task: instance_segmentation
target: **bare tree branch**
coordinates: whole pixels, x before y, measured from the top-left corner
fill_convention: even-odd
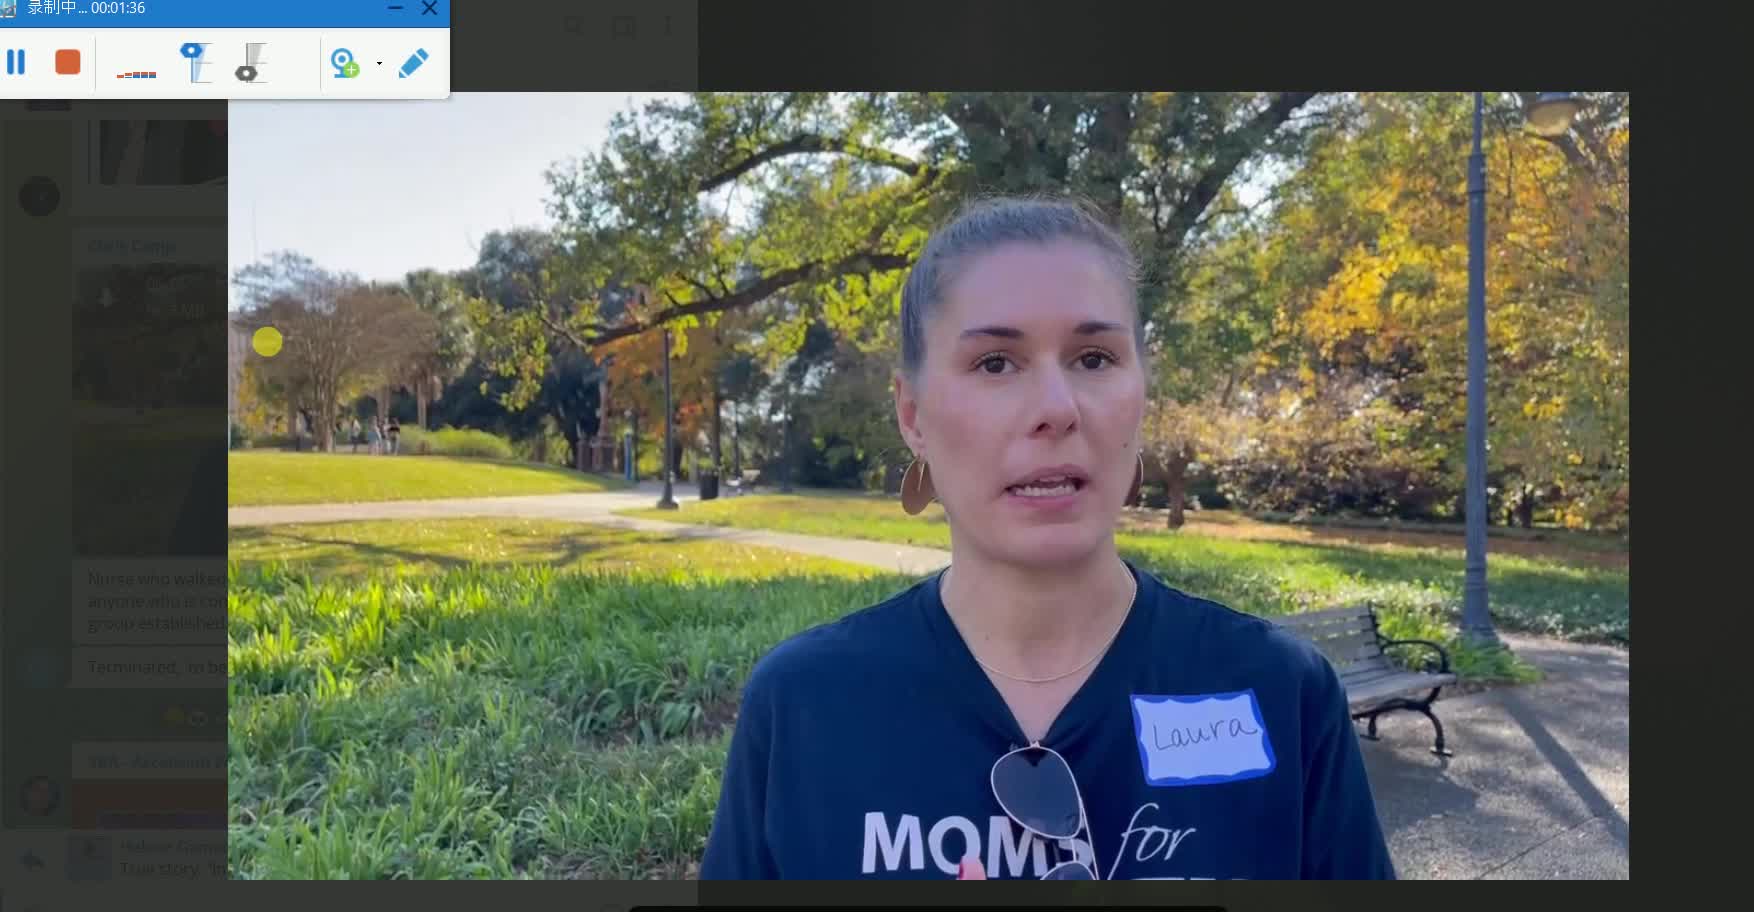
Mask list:
[[[929,165],[881,148],[858,143],[839,137],[832,137],[806,133],[797,135],[789,139],[763,149],[701,180],[697,186],[697,192],[710,192],[769,162],[791,155],[823,153],[842,153],[869,163],[894,169],[910,176],[916,176],[936,169]]]
[[[689,275],[679,273],[678,275],[683,281],[697,289],[703,294],[710,296],[715,294],[714,290],[704,283]],[[722,274],[715,270],[715,276],[719,281],[722,288],[728,289],[725,284]]]
[[[705,315],[750,306],[785,288],[807,281],[849,275],[860,275],[905,268],[913,263],[913,255],[865,250],[832,263],[813,261],[765,275],[732,294],[691,299],[681,303],[671,297],[672,305],[650,315],[647,319],[612,325],[600,324],[583,328],[583,332],[556,324],[545,315],[541,317],[545,325],[574,344],[586,349],[641,333],[680,317]]]
[[[1178,250],[1197,223],[1200,216],[1217,196],[1226,182],[1247,157],[1257,150],[1261,141],[1289,118],[1291,114],[1314,98],[1317,92],[1284,92],[1275,96],[1267,106],[1246,124],[1232,132],[1220,146],[1219,154],[1194,183],[1186,196],[1173,210],[1158,233],[1157,244],[1160,250]]]

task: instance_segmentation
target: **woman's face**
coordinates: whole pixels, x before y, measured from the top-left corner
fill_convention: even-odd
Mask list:
[[[925,329],[926,353],[915,382],[897,378],[898,419],[910,447],[928,462],[937,494],[951,521],[956,538],[1004,561],[1040,565],[1081,560],[1110,536],[1137,471],[1138,434],[1145,402],[1145,376],[1134,340],[1135,310],[1130,288],[1103,254],[1090,244],[1069,240],[1045,244],[1011,243],[961,262]]]

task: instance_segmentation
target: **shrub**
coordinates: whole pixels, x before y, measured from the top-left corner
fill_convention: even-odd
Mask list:
[[[551,417],[543,420],[541,428],[536,435],[511,443],[511,448],[514,458],[528,462],[538,462],[561,467],[570,467],[571,445],[564,434],[558,431]],[[538,447],[539,440],[544,441],[544,447]],[[539,449],[546,450],[539,453]]]
[[[400,444],[402,452],[420,455],[443,455],[457,457],[511,460],[516,457],[511,443],[486,431],[445,427],[436,431],[427,431],[412,427],[402,427]]]

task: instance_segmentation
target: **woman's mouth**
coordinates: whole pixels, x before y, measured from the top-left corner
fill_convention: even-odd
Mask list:
[[[1057,510],[1067,509],[1082,501],[1080,495],[1089,486],[1089,476],[1079,465],[1045,466],[1024,476],[1005,488],[1007,501],[1027,508]]]
[[[1024,484],[1010,486],[1005,490],[1012,495],[1028,498],[1046,498],[1067,496],[1075,493],[1083,487],[1083,480],[1068,476],[1062,476],[1055,478],[1044,478]]]

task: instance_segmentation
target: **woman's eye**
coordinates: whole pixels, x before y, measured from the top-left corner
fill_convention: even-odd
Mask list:
[[[1107,352],[1092,350],[1077,356],[1076,362],[1086,370],[1095,371],[1117,363],[1117,359]],[[1010,359],[1003,354],[993,353],[978,359],[975,364],[977,368],[991,374],[1002,374],[1007,372],[1007,368],[1014,366]]]

